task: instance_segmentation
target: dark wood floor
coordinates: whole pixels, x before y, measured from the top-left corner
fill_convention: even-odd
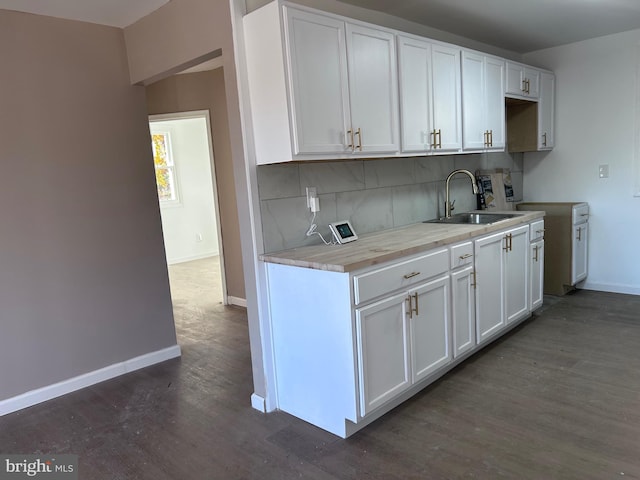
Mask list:
[[[445,376],[442,380],[345,441],[283,413],[262,414],[249,407],[252,386],[245,311],[216,304],[204,311],[200,328],[178,329],[183,350],[183,359],[166,362],[10,415],[0,418],[0,453],[78,453],[81,479],[404,479],[639,479],[640,471],[640,297],[581,291],[569,296],[548,298],[544,311]]]

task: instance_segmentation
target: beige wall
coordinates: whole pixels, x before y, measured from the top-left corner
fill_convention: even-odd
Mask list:
[[[245,156],[238,79],[244,76],[236,74],[236,46],[242,55],[242,44],[234,44],[234,30],[232,25],[241,26],[241,16],[244,11],[244,0],[173,0],[151,14],[125,29],[125,35],[132,83],[149,84],[168,77],[211,56],[221,55],[223,68],[231,151],[236,191],[249,329],[254,387],[253,406],[266,396],[267,388],[273,389],[274,382],[265,377],[265,362],[270,363],[269,338],[263,338],[265,329],[259,314],[260,302],[264,303],[264,291],[259,289],[258,275],[263,274],[257,259],[256,245],[261,244],[259,225],[259,204],[257,196],[251,193],[257,186],[255,168],[245,161]],[[242,39],[242,33],[238,32],[236,39]]]
[[[0,199],[0,400],[177,344],[161,232],[161,226],[150,147],[144,89],[130,85],[123,31],[115,28],[0,10],[0,164],[2,168]]]
[[[137,83],[153,81],[170,71],[174,73],[181,70],[181,66],[189,64],[193,60],[219,49],[224,49],[228,54],[233,45],[230,13],[228,0],[173,0],[164,6],[125,29],[125,33],[132,83]]]
[[[223,70],[219,68],[211,71],[171,76],[146,87],[147,106],[149,115],[201,110],[208,110],[210,114],[220,217],[226,276],[227,292],[230,296],[245,299],[244,280],[242,270],[242,254],[240,246],[240,234],[236,198],[226,102]]]

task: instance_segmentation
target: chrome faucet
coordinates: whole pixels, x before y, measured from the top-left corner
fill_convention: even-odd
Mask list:
[[[474,174],[468,170],[464,169],[457,169],[450,173],[447,178],[446,181],[445,196],[446,194],[445,203],[445,217],[450,219],[452,208],[452,202],[450,202],[450,181],[452,177],[459,173],[467,174],[471,180],[474,195],[475,194],[479,194],[479,191]]]

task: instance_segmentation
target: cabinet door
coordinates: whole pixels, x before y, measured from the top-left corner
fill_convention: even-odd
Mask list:
[[[485,104],[484,108],[486,129],[490,132],[490,137],[491,143],[488,148],[492,150],[504,150],[506,142],[505,111],[505,62],[501,59],[490,57],[486,57],[485,62]]]
[[[462,95],[463,117],[463,149],[468,150],[502,150],[505,146],[504,64],[503,60],[470,52],[462,52]]]
[[[540,97],[538,105],[538,150],[552,150],[555,144],[554,129],[555,88],[555,76],[542,71],[540,79]]]
[[[401,123],[402,141],[402,152],[423,152],[431,150],[432,138],[431,133],[433,129],[431,122],[432,99],[431,94],[431,44],[420,40],[398,36]]]
[[[530,247],[529,234],[529,226],[525,225],[508,231],[506,235],[510,235],[508,242],[508,248],[505,252],[505,281],[506,323],[508,324],[524,317],[529,313],[529,251]]]
[[[410,292],[412,311],[409,317],[411,349],[412,382],[416,382],[427,376],[442,366],[446,365],[451,359],[449,304],[449,276],[445,275],[429,282]]]
[[[410,363],[408,348],[409,342],[406,304],[408,299],[407,295],[403,293],[386,299],[363,308],[356,310],[356,329],[360,394],[360,411],[363,416],[390,400],[411,385]]]
[[[456,357],[472,349],[476,344],[475,321],[475,295],[473,277],[473,265],[470,265],[465,268],[455,270],[451,273],[452,297],[452,312],[451,312],[453,328],[453,356]]]
[[[501,232],[474,241],[476,268],[476,288],[475,292],[476,306],[476,324],[477,344],[481,343],[505,326],[504,301],[505,295],[503,271],[504,258],[503,249],[506,244],[505,234]]]
[[[460,67],[460,50],[437,44],[432,44],[432,59],[433,127],[438,133],[437,146],[433,153],[459,151],[462,146],[461,96]]]
[[[588,223],[578,224],[573,226],[572,253],[572,268],[571,285],[574,285],[587,277],[588,269],[587,252],[588,254]]]
[[[544,280],[544,240],[541,239],[531,243],[530,250],[530,310],[532,311],[542,306],[543,302]]]
[[[538,98],[540,94],[540,79],[541,71],[534,68],[525,67],[523,72],[523,76],[527,83],[527,89],[526,96],[533,98]]]
[[[534,99],[538,98],[540,94],[540,77],[541,71],[534,68],[519,64],[507,62],[506,69],[506,93],[512,95]]]
[[[344,153],[352,150],[347,148],[348,142],[346,131],[350,128],[349,113],[346,48],[345,43],[345,23],[328,17],[287,8],[287,54],[290,62],[289,66],[291,114],[293,118],[293,146],[295,154],[334,153]]]
[[[524,69],[522,65],[507,62],[506,67],[506,93],[509,94],[521,96],[524,95]]]
[[[485,71],[484,56],[479,54],[463,51],[462,56],[462,97],[463,119],[463,149],[468,150],[482,150],[486,148],[487,139],[485,134],[487,127],[485,120]]]
[[[395,37],[391,32],[347,23],[347,41],[349,86],[351,113],[351,128],[354,130],[355,152],[386,152],[393,153],[399,151],[398,102],[397,72]]]

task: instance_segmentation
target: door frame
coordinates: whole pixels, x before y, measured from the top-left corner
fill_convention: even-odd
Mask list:
[[[226,281],[226,277],[224,257],[224,251],[222,239],[222,229],[220,219],[219,199],[218,194],[213,148],[210,114],[209,110],[195,110],[193,111],[178,112],[162,114],[148,115],[148,119],[149,123],[164,121],[178,120],[200,118],[204,118],[206,122],[206,131],[209,154],[209,159],[211,175],[213,200],[217,234],[218,248],[220,260],[220,268],[222,291],[222,301],[224,305],[229,305],[228,295]]]

